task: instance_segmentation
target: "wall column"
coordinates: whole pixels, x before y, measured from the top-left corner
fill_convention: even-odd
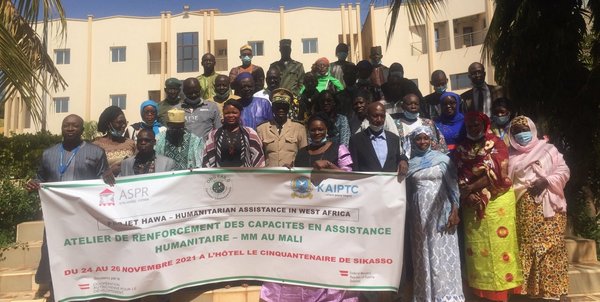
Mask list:
[[[210,52],[214,55],[216,56],[217,55],[215,52],[215,39],[214,20],[214,12],[212,9],[210,12]]]
[[[353,9],[352,8],[352,4],[348,2],[348,11],[347,15],[349,31],[349,50],[350,48],[349,57],[349,61],[354,63],[358,62],[356,56],[354,55],[356,51],[354,44],[354,34],[353,30],[352,13]]]
[[[356,53],[355,51],[356,62],[362,60],[362,35],[361,22],[360,15],[361,17],[360,6],[360,2],[356,2],[356,16],[357,40]]]
[[[160,52],[160,77],[159,81],[160,93],[160,100],[165,99],[166,95],[164,91],[164,83],[166,79],[166,54],[165,56],[166,48],[166,44],[165,46],[166,40],[165,33],[166,31],[165,12],[163,11],[160,16],[161,20]]]
[[[4,119],[3,132],[4,136],[9,136],[10,120],[12,117],[10,115],[10,110],[12,101],[12,98],[6,99],[4,105]]]
[[[92,86],[92,49],[93,33],[92,29],[93,21],[93,15],[87,15],[87,52],[86,65],[87,73],[86,71],[85,105],[85,113],[83,119],[87,121],[91,120],[91,110],[92,96],[91,92]]]
[[[493,66],[490,58],[485,58],[485,62],[486,78],[487,76],[486,82],[489,84],[496,84],[495,79],[495,70],[494,66]],[[495,9],[493,0],[486,0],[485,3],[485,15],[487,27],[485,30],[487,30],[491,21],[493,18],[494,13]]]
[[[449,44],[450,50],[454,50],[455,48],[455,39],[453,19],[449,19],[448,21],[449,39]]]
[[[374,4],[371,4],[369,8],[369,13],[371,17],[370,19],[371,33],[372,41],[372,45],[370,46],[376,46],[378,45],[376,40],[375,21],[375,17]]]
[[[280,8],[279,13],[280,11],[280,39],[284,39],[285,37],[285,10],[284,6],[283,6],[278,7]]]
[[[18,104],[18,122],[17,133],[24,133],[25,126],[26,108],[25,104],[21,99],[20,102]]]
[[[171,53],[167,50],[170,48],[173,49],[172,45],[171,32],[171,11],[167,11],[166,14],[166,34],[165,32],[166,40],[165,50],[166,72],[166,77],[171,77],[172,72],[171,67],[172,66],[171,61],[169,57],[169,53]],[[162,86],[164,82],[160,84]]]
[[[425,34],[427,49],[428,75],[429,77],[435,69],[434,66],[434,56],[436,52],[435,45],[435,33],[434,24],[431,18],[428,14],[426,17],[426,36]],[[433,92],[433,88],[431,85],[427,85],[429,88],[429,92],[431,93]]]
[[[342,43],[347,44],[347,29],[345,19],[345,5],[343,4],[340,5],[341,18],[342,36]]]
[[[12,99],[10,111],[10,117],[11,115],[10,124],[10,128],[13,132],[17,133],[18,119],[18,112],[17,107],[19,102],[21,101],[20,94],[18,96],[14,96]]]
[[[203,53],[206,53],[210,52],[209,46],[209,42],[208,25],[209,24],[208,19],[208,13],[209,12],[205,11],[203,13]]]

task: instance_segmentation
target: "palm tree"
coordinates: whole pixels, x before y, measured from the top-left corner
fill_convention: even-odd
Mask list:
[[[412,23],[415,24],[421,23],[426,19],[428,15],[436,12],[443,8],[445,2],[438,0],[386,0],[389,9],[390,21],[388,30],[386,43],[388,46],[393,37],[397,21],[400,16],[400,9],[402,5],[406,5],[407,9],[407,13]],[[371,3],[374,4],[379,1],[371,0]]]
[[[0,48],[3,52],[0,56],[0,106],[7,100],[18,93],[26,105],[30,110],[32,118],[36,123],[42,121],[44,109],[42,101],[42,93],[47,93],[53,90],[66,87],[66,83],[53,63],[52,57],[48,55],[46,48],[46,37],[52,27],[60,38],[64,38],[66,34],[66,19],[60,0],[40,0],[36,1],[0,0]],[[38,28],[43,32],[43,39],[38,33]],[[50,20],[57,17],[55,21]]]

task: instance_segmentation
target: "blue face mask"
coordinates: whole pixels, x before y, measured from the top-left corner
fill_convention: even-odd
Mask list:
[[[250,63],[252,59],[252,57],[250,56],[243,56],[241,59],[243,63]]]
[[[510,116],[508,115],[500,116],[492,115],[492,121],[497,125],[502,126],[506,125],[509,121],[510,120]]]
[[[328,140],[327,136],[324,137],[324,138],[318,141],[315,141],[313,140],[309,137],[308,141],[311,146],[320,146],[326,143]]]
[[[403,113],[406,118],[406,119],[411,120],[415,120],[419,118],[419,112],[413,113],[408,111],[404,111]]]
[[[530,143],[531,142],[533,137],[531,131],[525,131],[516,134],[513,136],[515,140],[519,145],[524,146]]]
[[[447,89],[447,85],[441,85],[443,86],[439,86],[434,88],[435,92],[442,93],[446,91]]]
[[[346,60],[346,59],[348,55],[348,53],[346,52],[338,52],[336,55],[339,60]]]

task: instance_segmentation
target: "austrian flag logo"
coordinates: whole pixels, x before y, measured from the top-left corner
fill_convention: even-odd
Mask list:
[[[339,270],[340,276],[344,277],[348,277],[349,273],[349,271],[347,270]]]
[[[90,284],[88,283],[79,283],[78,286],[80,290],[85,290],[90,289]]]
[[[114,196],[114,192],[107,188],[106,189],[99,193],[99,206],[113,206],[115,205]]]

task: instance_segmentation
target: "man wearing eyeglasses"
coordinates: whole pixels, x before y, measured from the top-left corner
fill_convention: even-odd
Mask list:
[[[503,88],[499,86],[490,85],[485,82],[485,78],[486,74],[484,66],[478,62],[473,62],[468,69],[468,76],[471,81],[473,88],[461,94],[461,112],[464,113],[474,111],[482,112],[491,117],[491,104],[493,100],[504,96]]]

